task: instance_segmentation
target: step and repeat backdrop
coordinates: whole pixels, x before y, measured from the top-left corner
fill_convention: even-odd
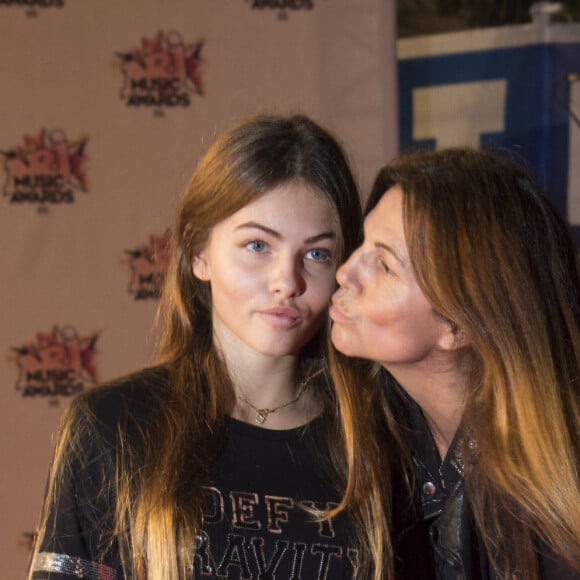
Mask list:
[[[42,499],[54,432],[64,410],[77,393],[149,363],[155,338],[151,327],[166,266],[166,251],[176,200],[202,154],[219,134],[244,117],[261,112],[306,113],[331,130],[345,146],[363,191],[367,191],[376,169],[396,153],[398,139],[395,70],[394,0],[123,0],[0,0],[0,262],[3,279],[0,303],[0,515],[0,578],[23,578]]]

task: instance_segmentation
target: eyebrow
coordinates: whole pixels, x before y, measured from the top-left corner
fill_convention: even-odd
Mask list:
[[[278,232],[266,226],[256,222],[245,222],[236,227],[236,230],[245,229],[258,229],[272,236],[277,239],[282,239],[282,235]],[[331,231],[315,235],[305,239],[305,243],[312,243],[320,241],[327,239],[336,239],[336,233]]]
[[[375,242],[374,244],[376,248],[380,248],[392,254],[397,261],[404,267],[407,268],[409,264],[409,261],[403,257],[399,251],[395,248],[385,243],[381,242]]]

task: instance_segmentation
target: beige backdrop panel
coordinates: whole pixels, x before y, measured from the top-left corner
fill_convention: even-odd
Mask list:
[[[0,4],[0,107],[2,118],[0,137],[0,229],[3,243],[0,261],[4,278],[0,311],[0,347],[4,355],[0,366],[1,476],[0,578],[24,577],[30,538],[37,522],[51,449],[51,435],[72,396],[54,394],[55,388],[82,389],[140,367],[149,360],[153,338],[150,330],[156,302],[147,295],[156,284],[141,283],[146,299],[137,299],[139,288],[131,287],[131,266],[138,271],[138,256],[146,256],[151,236],[161,237],[171,223],[175,201],[197,162],[215,136],[244,116],[261,111],[306,112],[335,132],[347,148],[360,182],[366,192],[377,167],[394,154],[397,147],[395,65],[394,2],[390,0],[312,0],[312,9],[296,10],[252,9],[253,0],[148,0],[83,2],[68,0],[28,0],[25,6]],[[129,107],[121,97],[123,76],[119,54],[141,49],[141,39],[178,31],[186,46],[201,42],[203,97],[190,91],[188,107]],[[30,195],[44,191],[30,181],[58,176],[49,192],[62,203],[31,202]]]

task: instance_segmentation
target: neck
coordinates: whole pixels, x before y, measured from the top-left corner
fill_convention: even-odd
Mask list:
[[[422,409],[440,455],[444,459],[460,424],[464,408],[467,389],[467,374],[463,365],[455,364],[434,369],[408,368],[387,368],[407,393]]]
[[[309,387],[303,388],[303,378],[297,355],[275,356],[263,355],[238,342],[233,349],[228,341],[221,340],[216,346],[224,360],[232,381],[233,393],[231,404],[227,414],[238,420],[270,429],[288,429],[304,425],[315,417],[321,411],[315,395],[315,389]],[[258,409],[267,411],[261,414]]]
[[[316,390],[306,379],[295,380],[290,383],[276,384],[271,374],[261,378],[264,382],[252,384],[253,388],[244,389],[239,383],[234,384],[235,396],[230,413],[232,417],[250,424],[261,426],[268,429],[289,429],[304,425],[316,417],[321,410],[319,401],[316,396]],[[280,387],[273,390],[272,385]]]

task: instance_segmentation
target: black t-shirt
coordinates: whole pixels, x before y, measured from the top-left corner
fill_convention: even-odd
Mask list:
[[[300,505],[305,505],[324,510],[337,504],[338,497],[332,484],[324,474],[321,462],[313,451],[315,439],[320,433],[317,419],[304,428],[285,430],[269,430],[230,419],[228,423],[227,445],[219,462],[211,472],[211,483],[206,489],[208,505],[202,543],[197,552],[196,565],[197,572],[212,572],[226,578],[291,578],[316,579],[353,578],[357,555],[352,540],[349,544],[343,517],[329,522],[316,522]]]
[[[224,446],[214,465],[209,466],[210,479],[205,486],[206,504],[205,523],[198,541],[194,565],[196,578],[297,580],[348,579],[354,576],[357,558],[353,537],[348,531],[348,522],[342,515],[331,522],[316,522],[301,506],[327,508],[338,502],[339,496],[319,457],[316,442],[322,435],[322,422],[319,418],[304,427],[287,430],[270,430],[228,419]],[[34,580],[83,578],[112,580],[124,578],[116,545],[106,546],[103,531],[111,528],[111,518],[114,496],[110,493],[97,493],[98,489],[113,473],[102,473],[102,447],[96,455],[94,440],[85,440],[82,445],[86,450],[82,468],[72,470],[49,505],[48,531],[43,539],[32,567]],[[89,396],[98,402],[92,406],[103,429],[114,434],[127,409],[138,415],[141,411],[146,425],[151,412],[148,393],[138,376],[130,381],[106,390],[95,389]],[[104,435],[103,441],[112,441],[108,454],[116,453],[114,436]]]

